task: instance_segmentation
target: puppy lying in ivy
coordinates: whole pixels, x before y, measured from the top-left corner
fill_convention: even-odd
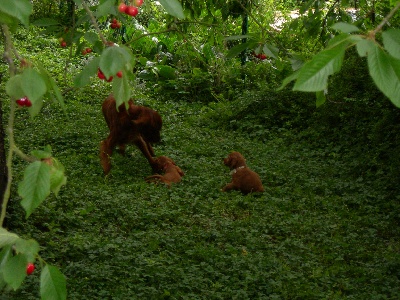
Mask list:
[[[232,181],[223,187],[221,191],[238,190],[245,194],[256,192],[265,192],[260,178],[258,174],[247,167],[245,158],[238,152],[232,152],[223,160],[224,164],[230,168],[232,177]]]
[[[149,183],[152,182],[156,183],[158,182],[162,182],[168,186],[170,188],[172,183],[177,183],[181,181],[182,176],[184,176],[184,172],[177,166],[173,160],[168,157],[164,156],[159,156],[161,157],[156,158],[156,161],[157,165],[163,166],[161,170],[165,173],[162,175],[157,174],[149,176],[144,180]]]

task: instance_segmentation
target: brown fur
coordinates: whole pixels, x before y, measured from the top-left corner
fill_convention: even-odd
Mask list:
[[[247,167],[245,158],[238,152],[232,152],[223,160],[225,165],[229,167],[232,171],[231,170],[232,177],[232,181],[223,187],[222,191],[237,190],[241,191],[244,194],[255,192],[264,192],[264,189],[262,183],[258,174]]]
[[[130,99],[127,108],[124,103],[120,105],[117,110],[115,98],[111,95],[102,103],[102,111],[106,122],[110,131],[108,137],[100,143],[100,158],[102,167],[105,175],[109,174],[111,167],[111,158],[114,147],[118,146],[118,152],[124,155],[126,144],[135,144],[147,159],[154,172],[159,171],[161,166],[157,163],[153,157],[155,156],[151,143],[155,143],[160,141],[160,133],[162,125],[162,120],[160,115],[155,111],[147,107],[136,105]]]
[[[163,166],[164,175],[160,175],[158,174],[146,177],[146,182],[155,182],[159,181],[164,183],[170,187],[172,183],[177,183],[181,181],[181,177],[184,176],[184,172],[177,166],[173,160],[165,156],[161,156],[156,159],[156,160],[158,164],[162,163],[164,167]]]

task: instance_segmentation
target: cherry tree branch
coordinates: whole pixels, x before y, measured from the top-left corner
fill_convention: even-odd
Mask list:
[[[382,21],[370,34],[370,35],[373,39],[377,33],[382,30],[382,29],[386,24],[400,8],[400,2],[397,3],[397,4],[389,13]]]

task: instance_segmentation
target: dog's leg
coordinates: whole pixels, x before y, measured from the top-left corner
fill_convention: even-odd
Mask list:
[[[146,142],[145,143],[149,152],[152,157],[156,156],[155,155],[155,153],[151,144],[152,143]]]
[[[109,136],[107,139],[103,140],[100,144],[100,159],[103,170],[105,175],[106,175],[110,172],[111,166],[111,158],[114,146],[115,146],[112,142],[112,138],[111,140]]]
[[[146,142],[145,142],[141,136],[139,136],[135,143],[136,145],[141,151],[148,161],[151,167],[152,167],[153,173],[156,173],[163,167],[158,165],[156,160],[152,157],[155,156],[151,154]],[[153,150],[152,147],[151,150]]]
[[[231,182],[232,183],[229,183],[222,188],[222,190],[223,192],[228,191],[235,189],[236,189],[235,185]]]

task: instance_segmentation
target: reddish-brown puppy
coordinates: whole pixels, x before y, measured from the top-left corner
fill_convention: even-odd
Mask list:
[[[157,163],[161,164],[162,162],[163,166],[164,175],[160,175],[158,174],[146,177],[146,182],[155,182],[159,181],[164,183],[170,187],[172,183],[177,183],[181,181],[181,177],[184,176],[184,172],[177,166],[173,160],[165,156],[161,156],[156,159]]]
[[[161,167],[152,156],[155,156],[151,143],[155,143],[160,141],[160,133],[162,125],[162,120],[160,115],[155,111],[147,107],[136,105],[130,99],[127,108],[124,103],[120,105],[117,110],[115,98],[111,95],[102,103],[102,111],[106,122],[109,128],[110,132],[107,138],[100,143],[100,156],[101,164],[106,175],[110,172],[111,166],[111,157],[114,149],[117,145],[120,153],[124,156],[126,144],[131,143],[136,145],[147,159],[153,170],[153,172],[157,172]]]
[[[245,158],[238,152],[232,152],[224,160],[224,164],[230,168],[232,176],[232,181],[223,187],[222,191],[237,190],[241,191],[244,194],[255,192],[264,192],[264,189],[262,183],[258,174],[247,167]]]

